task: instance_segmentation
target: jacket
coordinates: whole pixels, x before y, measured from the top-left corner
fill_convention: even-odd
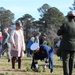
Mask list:
[[[60,28],[57,33],[58,36],[62,36],[62,38],[59,49],[63,50],[74,51],[75,51],[75,21],[73,20],[70,22],[68,21],[62,24]]]

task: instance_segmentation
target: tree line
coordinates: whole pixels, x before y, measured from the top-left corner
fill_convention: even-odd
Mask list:
[[[26,43],[28,39],[34,35],[36,35],[37,32],[45,33],[47,36],[47,41],[54,42],[52,41],[56,38],[58,38],[57,34],[56,34],[59,27],[65,20],[65,16],[63,14],[59,9],[55,7],[51,7],[51,6],[47,4],[43,4],[42,6],[37,9],[37,10],[40,14],[40,16],[39,20],[35,20],[35,19],[32,15],[28,14],[24,14],[23,16],[18,18],[17,20],[20,20],[22,22],[23,26],[24,33],[26,41],[25,39]],[[9,26],[14,25],[14,21],[15,17],[14,13],[13,13],[9,10],[4,9],[6,8],[0,7],[0,30],[2,31],[4,27],[11,27]]]

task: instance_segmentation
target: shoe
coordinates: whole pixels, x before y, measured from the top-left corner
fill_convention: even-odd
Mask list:
[[[10,59],[8,59],[8,62],[10,62]]]
[[[0,56],[1,59],[2,55],[2,53]]]
[[[35,68],[35,72],[38,72],[38,68]]]
[[[18,68],[18,70],[21,70],[21,68]]]
[[[15,70],[15,68],[12,68],[12,70]]]
[[[52,70],[51,68],[50,73],[53,73],[53,69]]]

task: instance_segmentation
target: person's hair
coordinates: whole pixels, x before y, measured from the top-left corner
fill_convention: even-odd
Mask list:
[[[18,26],[22,26],[22,24],[20,20],[19,20],[17,21],[16,21],[15,25]]]
[[[3,29],[4,32],[4,30],[8,31],[8,28],[7,27]]]

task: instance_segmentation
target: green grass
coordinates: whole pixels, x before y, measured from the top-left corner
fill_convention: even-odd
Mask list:
[[[53,58],[54,58],[54,72],[52,73],[50,73],[50,71],[47,66],[46,71],[43,70],[43,66],[44,62],[39,60],[38,62],[39,64],[39,72],[36,72],[30,68],[31,64],[31,62],[32,58],[26,57],[26,54],[22,59],[22,67],[21,65],[22,69],[20,70],[17,69],[18,66],[16,62],[16,69],[14,70],[12,70],[11,66],[11,62],[7,62],[7,59],[6,54],[1,58],[0,59],[0,75],[61,75],[59,74],[63,75],[63,68],[60,68],[61,65],[62,67],[62,61],[58,61],[59,57],[58,58],[55,54]],[[74,70],[74,75],[75,75],[75,68]]]

